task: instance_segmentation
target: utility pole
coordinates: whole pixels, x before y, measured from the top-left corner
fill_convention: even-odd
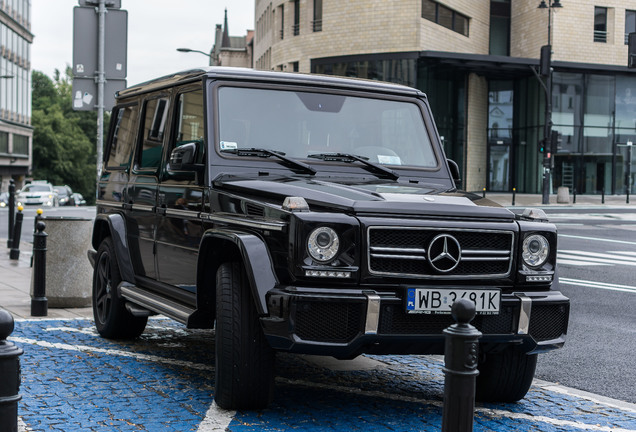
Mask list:
[[[97,161],[96,184],[98,184],[101,176],[102,168],[103,151],[104,105],[104,95],[105,73],[104,62],[105,64],[105,19],[106,13],[105,0],[99,0],[98,11],[98,66],[96,76],[98,94],[97,101],[97,141],[96,145]]]
[[[538,9],[548,9],[548,45],[541,47],[541,58],[540,65],[541,75],[545,77],[545,83],[544,88],[546,96],[544,127],[544,136],[543,140],[544,148],[542,164],[542,170],[543,174],[542,183],[542,204],[549,204],[549,200],[551,177],[553,151],[557,150],[552,148],[551,138],[552,128],[552,122],[551,118],[552,112],[552,85],[551,48],[551,22],[552,8],[562,8],[560,0],[549,0],[546,4],[546,0],[541,0]]]

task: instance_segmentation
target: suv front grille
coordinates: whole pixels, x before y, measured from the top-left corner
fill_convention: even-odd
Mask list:
[[[403,277],[421,277],[438,279],[451,278],[494,277],[504,277],[510,274],[512,264],[514,233],[509,231],[487,230],[441,229],[426,227],[421,228],[403,227],[369,227],[368,232],[368,263],[370,273]]]
[[[297,302],[295,316],[295,332],[302,340],[335,343],[347,343],[354,339],[362,329],[363,312],[366,308],[363,302],[341,302],[309,301],[303,300]]]

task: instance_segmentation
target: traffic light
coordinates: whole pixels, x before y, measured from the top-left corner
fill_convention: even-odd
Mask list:
[[[539,153],[544,153],[545,151],[546,141],[547,140],[543,139],[539,142]]]
[[[551,139],[549,152],[552,153],[556,153],[561,147],[562,138],[562,134],[557,131],[553,130],[551,133]]]

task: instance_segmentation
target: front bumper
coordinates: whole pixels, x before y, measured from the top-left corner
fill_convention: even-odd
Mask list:
[[[407,314],[404,303],[396,291],[362,290],[336,290],[287,287],[270,291],[268,298],[269,316],[261,318],[265,333],[272,347],[279,350],[301,353],[328,355],[341,358],[351,358],[363,353],[386,354],[443,354],[444,346],[443,330],[455,323],[450,315]],[[480,340],[484,351],[500,348],[505,345],[515,345],[524,352],[539,352],[559,348],[564,344],[569,318],[569,299],[557,291],[519,292],[502,294],[501,309],[499,315],[479,315],[471,322],[483,335]]]

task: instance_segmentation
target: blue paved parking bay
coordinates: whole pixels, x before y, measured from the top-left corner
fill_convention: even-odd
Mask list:
[[[357,430],[372,431],[439,431],[441,423],[444,378],[440,358],[426,356],[368,356],[348,361],[282,354],[278,356],[276,398],[269,409],[256,412],[231,412],[220,410],[213,404],[214,386],[214,335],[212,331],[190,330],[168,319],[152,319],[141,338],[126,342],[105,340],[98,336],[91,320],[34,320],[18,321],[10,340],[25,351],[20,358],[22,370],[21,400],[19,404],[20,429],[32,431],[295,431]],[[636,431],[636,408],[627,404],[618,404],[570,394],[562,387],[536,382],[526,399],[517,404],[486,404],[476,406],[475,431]]]

